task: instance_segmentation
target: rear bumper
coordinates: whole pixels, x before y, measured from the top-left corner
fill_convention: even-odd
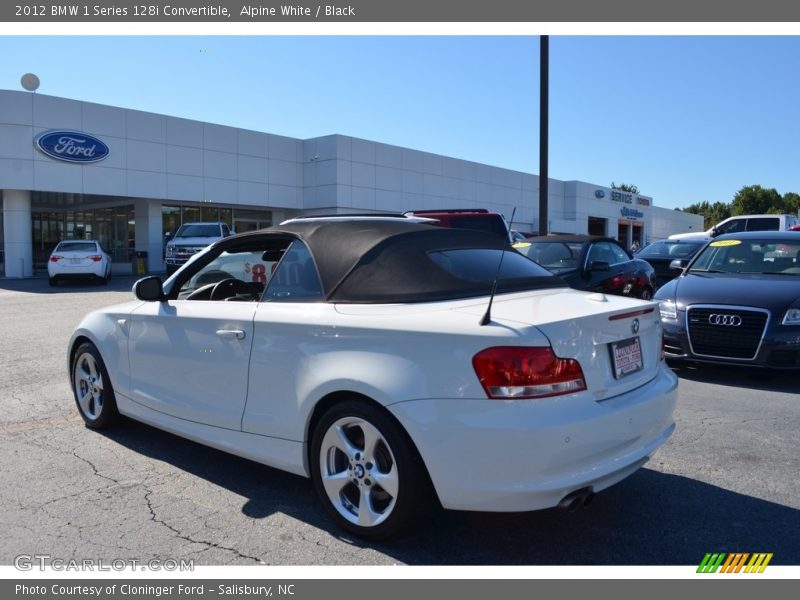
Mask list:
[[[75,279],[95,277],[101,279],[105,277],[106,273],[106,266],[102,261],[91,265],[66,265],[62,266],[57,264],[48,263],[48,276],[52,278],[56,277],[60,279],[76,278]]]
[[[663,365],[655,378],[643,386],[605,401],[597,402],[587,393],[537,400],[516,400],[512,401],[445,399],[408,401],[388,407],[409,433],[423,457],[440,500],[444,508],[501,512],[535,510],[553,507],[570,492],[587,487],[596,492],[622,480],[643,465],[654,451],[668,440],[675,427],[673,416],[677,395],[677,377]]]

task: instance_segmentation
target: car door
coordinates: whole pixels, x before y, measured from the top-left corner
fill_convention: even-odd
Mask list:
[[[133,400],[155,410],[186,420],[236,430],[241,430],[241,418],[247,398],[249,361],[253,340],[253,321],[257,305],[255,296],[248,301],[212,300],[204,296],[190,299],[183,295],[179,298],[160,302],[147,302],[132,312],[130,322],[130,348],[131,393]],[[260,264],[260,253],[240,254],[222,264],[217,260],[195,271],[185,285],[208,289],[229,276],[255,286],[264,272],[268,272],[269,264]]]
[[[626,271],[626,266],[630,260],[620,248],[607,241],[599,241],[591,244],[587,254],[586,267],[588,279],[587,290],[622,295],[626,293],[626,285],[629,292],[635,278],[633,274]],[[602,262],[608,264],[608,270],[600,270],[592,269],[592,262]],[[619,249],[619,253],[614,251]],[[624,255],[624,259],[620,254]]]

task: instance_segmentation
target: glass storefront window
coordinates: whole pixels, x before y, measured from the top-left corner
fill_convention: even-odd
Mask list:
[[[272,225],[272,211],[260,210],[241,210],[237,209],[233,211],[233,228],[238,233],[253,231],[263,228],[268,227]]]
[[[206,222],[219,222],[219,212],[218,208],[214,207],[205,207],[205,206],[201,208],[201,221]]]
[[[198,207],[191,207],[183,206],[183,214],[182,223],[195,222],[201,221],[201,209]]]
[[[231,229],[233,225],[233,213],[232,209],[228,208],[220,208],[220,221],[227,224]]]

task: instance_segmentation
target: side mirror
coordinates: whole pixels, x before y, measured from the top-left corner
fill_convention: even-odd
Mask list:
[[[711,230],[710,237],[714,238],[715,237],[720,234],[719,233],[715,225]]]
[[[161,301],[165,300],[161,279],[156,276],[149,276],[136,281],[133,287],[133,292],[137,299],[144,301]]]
[[[589,268],[588,270],[593,272],[596,271],[608,271],[610,268],[609,263],[605,261],[593,261],[589,264]]]
[[[670,262],[669,267],[670,274],[675,275],[679,275],[685,268],[688,264],[689,261],[686,259],[675,259]]]

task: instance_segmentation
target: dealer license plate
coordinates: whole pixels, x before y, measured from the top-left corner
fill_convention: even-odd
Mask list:
[[[614,367],[614,374],[617,379],[641,370],[643,366],[639,336],[633,338],[611,344],[611,348]]]
[[[82,260],[82,259],[77,258],[73,258],[71,259],[70,260],[70,264],[81,264]]]

